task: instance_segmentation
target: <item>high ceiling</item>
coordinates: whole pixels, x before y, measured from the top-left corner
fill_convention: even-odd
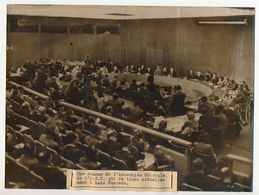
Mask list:
[[[42,16],[55,17],[72,17],[79,18],[102,19],[120,20],[129,19],[141,19],[164,18],[185,18],[202,17],[225,16],[252,15],[254,15],[254,9],[228,8],[216,7],[218,8],[200,7],[175,7],[169,6],[165,7],[137,6],[93,6],[81,5],[83,6],[75,5],[7,5],[7,14],[10,15]]]

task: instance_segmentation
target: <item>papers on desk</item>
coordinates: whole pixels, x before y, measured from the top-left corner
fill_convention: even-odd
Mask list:
[[[228,93],[230,95],[236,95],[237,93],[237,92],[233,90],[229,90]]]
[[[187,120],[187,116],[185,115],[181,115],[183,116],[179,116],[173,117],[165,118],[162,116],[154,117],[155,119],[154,123],[153,128],[156,129],[159,127],[159,123],[163,120],[167,121],[167,125],[166,130],[168,131],[177,132],[181,131],[181,129],[183,125]],[[200,113],[195,113],[195,119],[198,120],[201,115]]]
[[[197,111],[198,109],[198,105],[191,104],[189,105],[185,105],[185,107],[190,109],[195,110]]]
[[[11,72],[10,77],[21,77],[23,75],[19,73],[12,73]]]
[[[154,170],[155,163],[155,159],[154,155],[150,153],[144,152],[145,158],[137,161],[136,163],[137,163],[138,170],[150,170],[148,171]]]
[[[160,122],[166,119],[162,116],[157,116],[159,117],[153,117],[155,118],[153,126],[154,129],[158,129],[159,127]]]

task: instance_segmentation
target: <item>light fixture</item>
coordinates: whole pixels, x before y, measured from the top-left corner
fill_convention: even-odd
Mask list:
[[[245,19],[241,21],[198,21],[197,23],[201,25],[248,25],[248,19]]]

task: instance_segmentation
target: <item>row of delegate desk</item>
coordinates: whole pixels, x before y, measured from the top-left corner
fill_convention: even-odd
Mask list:
[[[203,96],[208,96],[213,93],[217,93],[217,95],[221,96],[226,92],[223,90],[215,89],[211,86],[206,83],[208,82],[203,82],[195,80],[188,80],[179,78],[175,78],[168,76],[154,76],[154,83],[162,87],[168,87],[178,85],[182,85],[182,90],[186,95],[188,100],[196,100]],[[120,81],[125,81],[130,84],[134,79],[142,83],[146,83],[148,75],[131,74],[123,73],[109,73],[109,80],[112,81],[116,75],[119,82]],[[171,117],[164,118],[168,124],[166,129],[174,132],[178,132],[181,131],[181,127],[187,119],[183,114],[183,116]],[[136,112],[141,112],[140,108],[136,107],[134,101],[127,99],[121,98],[121,100],[125,102],[125,107],[128,107]],[[186,105],[186,107],[190,108],[197,111],[197,103],[195,104]],[[106,101],[113,99],[111,95],[104,93],[104,97]],[[59,81],[62,85],[66,86],[70,83],[68,82]],[[156,116],[154,120],[162,120],[160,116]],[[196,113],[196,120],[201,114]],[[97,91],[94,91],[94,94],[97,95]],[[14,72],[14,77],[18,77],[17,76]],[[11,76],[12,79],[12,73]]]
[[[155,84],[160,86],[161,87],[169,87],[179,85],[182,87],[182,91],[186,94],[187,98],[187,99],[194,100],[198,99],[202,96],[208,96],[213,93],[213,89],[212,86],[208,85],[207,82],[203,82],[196,80],[190,80],[182,79],[177,77],[163,76],[156,76],[155,74],[154,78],[154,82]],[[134,79],[142,83],[147,83],[147,81],[148,75],[135,74],[125,73],[110,73],[109,75],[109,79],[112,80],[116,76],[119,81],[124,81],[131,83]]]

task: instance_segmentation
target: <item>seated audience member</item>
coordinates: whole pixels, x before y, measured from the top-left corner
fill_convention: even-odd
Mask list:
[[[176,94],[173,94],[169,109],[169,112],[170,110],[172,116],[177,116],[185,114],[185,109],[184,104],[186,96],[186,94],[181,91],[182,89],[180,85],[178,85],[174,87],[175,93]]]
[[[224,87],[224,77],[223,76],[219,76],[218,86],[222,88]]]
[[[162,76],[168,76],[169,73],[166,67],[164,67],[162,71]]]
[[[196,79],[200,81],[203,81],[204,79],[204,78],[200,71],[198,71],[196,75]]]
[[[6,130],[6,152],[10,153],[8,154],[13,154],[15,151],[14,146],[17,144],[19,144],[16,136],[15,133],[14,129],[10,127],[10,129],[7,125]]]
[[[139,130],[138,129],[134,129],[132,135],[134,136],[131,139],[131,144],[136,147],[139,153],[143,153],[145,149],[145,141],[141,138],[141,134]]]
[[[56,78],[54,77],[48,77],[46,81],[45,82],[45,86],[47,90],[51,88],[59,89],[58,88],[58,84],[56,82]]]
[[[78,134],[71,131],[67,133],[64,142],[63,150],[62,152],[64,157],[68,159],[69,160],[73,161],[74,163],[78,163],[79,160],[82,155],[81,149],[77,148],[79,142],[79,138]]]
[[[108,88],[112,87],[111,86],[110,82],[109,81],[108,75],[105,75],[102,81],[103,87]]]
[[[234,185],[233,185],[236,181],[237,183],[237,178],[234,176],[232,171],[231,168],[227,167],[223,167],[222,169],[221,167],[220,173],[220,177],[222,181],[218,184],[214,186],[214,190],[219,191],[225,191],[223,192],[232,191],[239,191],[239,189],[236,189]]]
[[[146,101],[148,100],[148,91],[146,85],[143,83],[141,83],[138,87],[137,98],[136,96],[137,101],[141,101],[139,103],[140,105]]]
[[[153,75],[152,75],[148,77],[148,83],[147,85],[148,93],[150,101],[160,100],[162,99],[162,95],[161,97],[159,86],[158,86],[153,83],[153,79],[154,79]]]
[[[123,73],[127,73],[126,74],[130,73],[130,71],[129,66],[126,66],[124,70],[123,68]]]
[[[113,111],[113,115],[115,116],[119,116],[118,117],[122,115],[124,113],[124,109],[123,108],[124,102],[120,100],[120,99],[117,93],[114,93],[113,96],[112,100],[107,101],[104,106],[106,107],[111,106]]]
[[[189,175],[184,178],[184,182],[186,183],[194,186],[200,188],[205,191],[211,191],[213,186],[217,184],[219,182],[215,182],[215,180],[213,180],[204,173],[204,162],[201,158],[197,158],[193,160],[191,166],[192,169],[190,175]]]
[[[135,69],[134,65],[130,65],[130,73],[133,73],[131,74],[136,73],[137,73],[136,68]]]
[[[111,88],[114,92],[117,88],[118,86],[118,80],[117,76],[114,76],[114,78],[111,82]]]
[[[102,66],[99,70],[101,74],[102,75],[106,75],[108,72],[108,70],[106,66]]]
[[[17,112],[24,116],[28,116],[32,110],[30,105],[29,102],[25,101],[21,104],[20,108],[17,108]]]
[[[24,147],[20,148],[22,155],[17,159],[17,163],[18,162],[22,164],[29,168],[31,170],[33,170],[37,165],[39,162],[36,156],[35,155],[35,148],[34,144],[29,142],[25,142],[22,146]]]
[[[83,122],[83,128],[93,133],[93,134],[97,134],[99,131],[100,130],[96,123],[96,119],[97,121],[96,117],[92,116],[88,116]]]
[[[114,65],[112,73],[113,72],[114,73],[118,73],[119,71],[116,65]]]
[[[217,85],[219,80],[219,79],[216,73],[213,73],[210,81],[213,85]]]
[[[234,91],[238,89],[238,83],[236,82],[232,79],[232,80],[228,82],[227,87],[228,90],[230,90]]]
[[[205,114],[209,116],[213,116],[214,114],[214,105],[212,103],[208,102],[208,98],[206,96],[202,96],[204,97],[201,97],[198,105],[198,110],[199,112],[203,112]]]
[[[53,87],[52,87],[50,88],[49,89],[48,94],[51,98],[52,100],[56,101],[62,99],[64,99],[64,95],[57,89]]]
[[[35,77],[35,73],[36,69],[35,62],[31,62],[33,61],[29,62],[26,62],[23,66],[25,70],[24,72],[24,76],[25,74],[27,78],[31,80]]]
[[[137,80],[135,79],[133,79],[132,82],[129,87],[129,90],[131,94],[135,94],[133,95],[131,96],[134,97],[135,97],[136,94],[138,89]]]
[[[247,102],[249,98],[249,94],[247,94],[247,93],[242,86],[243,85],[239,85],[237,91],[236,97],[233,98],[232,103],[236,105],[236,104],[240,106],[243,106],[241,105]]]
[[[44,151],[39,153],[38,157],[40,164],[37,165],[34,170],[36,174],[40,175],[44,179],[47,184],[48,188],[55,189],[64,189],[66,185],[66,177],[64,173],[58,168],[52,165],[51,160],[51,155],[48,151]]]
[[[188,81],[189,80],[196,79],[196,75],[194,74],[193,70],[189,70],[187,76]]]
[[[165,120],[161,120],[159,124],[158,129],[155,129],[160,132],[165,132],[166,130],[167,125],[167,121]]]
[[[105,101],[104,92],[103,94],[102,90],[98,90],[97,95],[97,102],[99,109],[104,105]]]
[[[116,151],[120,150],[122,149],[122,145],[121,144],[117,142],[117,133],[114,131],[109,131],[107,135],[107,140],[102,142],[100,145],[100,149],[105,152],[111,155],[112,156],[114,156]]]
[[[162,68],[161,70],[160,66],[157,66],[154,72],[154,75],[161,76],[162,74]]]
[[[11,95],[10,94],[10,99],[11,99],[17,102],[21,105],[23,102],[24,104],[23,94],[24,96],[24,91],[22,87],[17,87],[19,88],[14,89]]]
[[[197,142],[194,142],[194,148],[195,152],[198,157],[202,158],[205,164],[206,170],[209,170],[215,167],[217,158],[212,145],[210,144],[209,139],[209,135],[205,132],[201,134]]]
[[[42,100],[38,100],[38,105],[34,110],[38,112],[40,114],[44,116],[47,116],[45,115],[50,113],[47,113],[49,105],[49,102],[47,102],[43,100],[41,101]]]
[[[33,89],[41,93],[44,93],[45,91],[45,82],[47,79],[47,74],[43,71],[45,70],[39,69],[36,73],[36,77],[33,79],[32,84],[32,89]]]
[[[210,82],[212,77],[212,73],[209,71],[208,70],[205,74],[205,81]]]
[[[92,161],[87,155],[83,155],[85,156],[80,157],[78,164],[87,169],[92,170],[96,170],[98,169],[98,165],[96,161]]]
[[[241,85],[244,91],[249,92],[250,92],[249,86],[248,85],[245,81],[241,81],[240,85]]]
[[[75,66],[72,70],[71,74],[72,72],[72,76],[74,79],[77,78],[78,74],[79,74],[80,70],[79,66]]]
[[[120,82],[116,90],[115,91],[120,97],[124,97],[127,96],[127,88],[125,80],[124,80]]]
[[[141,73],[141,67],[138,67],[137,72],[136,70],[136,74],[140,75]]]
[[[128,147],[124,147],[120,150],[115,151],[115,152],[114,156],[119,159],[124,161],[128,166],[129,170],[137,170],[137,166],[136,161],[133,156],[129,150],[129,148]]]
[[[184,138],[190,140],[191,142],[193,138],[194,140],[194,132],[199,132],[198,129],[199,125],[198,120],[195,119],[195,113],[191,111],[188,111],[187,114],[187,120],[183,125],[181,129],[181,134]]]
[[[94,97],[94,93],[91,89],[89,90],[88,90],[86,94],[81,94],[85,96],[82,98],[81,99],[81,103],[80,105],[89,109],[94,110],[98,110],[97,100],[95,96]]]
[[[71,109],[67,109],[65,115],[64,113],[63,117],[64,115],[63,120],[64,121],[72,125],[72,126],[76,126],[78,123],[83,122],[82,119],[79,119],[78,116],[75,115],[73,110]]]
[[[226,75],[223,80],[223,82],[222,87],[226,89],[228,87],[229,81],[229,79]]]
[[[160,103],[158,100],[156,100],[153,102],[152,109],[152,113],[159,116],[164,115],[167,113],[165,109]]]
[[[145,73],[145,75],[153,75],[153,73],[150,67],[148,67]]]
[[[46,129],[46,132],[44,132],[40,135],[39,140],[39,141],[43,143],[49,147],[51,148],[60,150],[63,145],[63,143],[61,135],[59,132],[59,130],[57,126],[51,126]]]
[[[221,158],[220,157],[217,163],[217,166],[213,169],[210,171],[210,174],[219,178],[223,176],[222,175],[221,169],[224,167],[231,167],[232,165],[232,161],[224,157]]]
[[[72,80],[72,81],[69,86],[66,87],[64,93],[65,100],[69,103],[76,104],[80,101],[78,100],[79,90],[79,84],[78,80]]]
[[[49,117],[46,122],[47,123],[45,123],[47,127],[51,127],[55,126],[60,130],[64,130],[64,123],[63,125],[64,117],[67,115],[63,113],[59,111],[59,112],[56,113],[54,117]]]
[[[177,75],[177,74],[173,67],[171,67],[169,71],[169,75],[172,77],[176,77]]]
[[[146,69],[145,65],[142,64],[140,67],[140,72],[141,74],[145,74],[146,73]]]

